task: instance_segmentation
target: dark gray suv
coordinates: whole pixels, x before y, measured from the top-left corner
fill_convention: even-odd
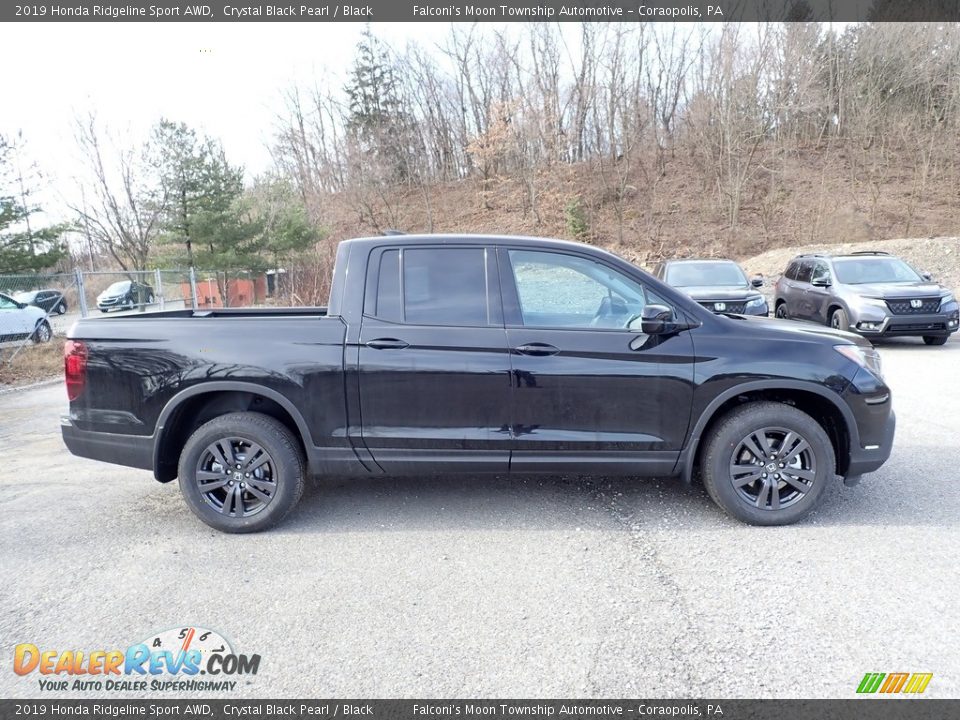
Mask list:
[[[838,255],[801,255],[792,260],[775,287],[774,312],[776,317],[812,321],[828,325],[836,329],[853,331],[867,337],[919,336],[929,345],[943,345],[958,328],[958,304],[953,293],[932,280],[930,274],[917,271],[901,259],[883,252],[872,251]]]
[[[668,284],[681,290],[707,309],[719,313],[741,314],[767,316],[769,312],[767,301],[757,289],[764,285],[762,276],[755,276],[749,280],[739,265],[731,260],[719,259],[678,259],[661,262],[654,269],[653,274]]]

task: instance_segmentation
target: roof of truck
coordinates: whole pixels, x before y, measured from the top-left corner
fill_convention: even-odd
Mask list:
[[[391,232],[390,234],[357,238],[343,241],[351,243],[377,245],[401,245],[430,243],[435,244],[465,245],[488,244],[530,245],[556,247],[566,247],[570,249],[586,248],[607,252],[600,248],[584,243],[543,237],[461,233],[433,234],[428,233],[418,234],[398,234]]]

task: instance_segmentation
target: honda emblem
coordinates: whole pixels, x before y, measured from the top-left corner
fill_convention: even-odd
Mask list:
[[[916,309],[917,309],[921,308],[923,304],[921,299],[911,299],[910,304],[911,308]]]
[[[726,309],[726,304],[722,302],[719,302],[714,304],[714,309],[717,311],[725,311]]]

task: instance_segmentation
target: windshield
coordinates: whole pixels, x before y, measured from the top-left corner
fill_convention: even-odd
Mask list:
[[[122,282],[117,282],[108,287],[104,294],[113,294],[125,292],[129,286],[129,281],[120,281]]]
[[[922,281],[922,277],[901,259],[889,257],[873,257],[869,258],[840,258],[833,261],[838,282],[845,284],[904,283],[909,283]]]
[[[685,262],[672,264],[667,267],[666,282],[671,285],[677,287],[719,286],[742,287],[747,285],[747,281],[743,272],[735,262]]]

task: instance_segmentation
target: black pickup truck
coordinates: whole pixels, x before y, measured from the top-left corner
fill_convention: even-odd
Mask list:
[[[716,503],[739,520],[764,526],[795,522],[815,507],[837,475],[852,484],[887,461],[896,423],[877,355],[868,341],[851,334],[770,319],[716,314],[617,256],[583,244],[533,238],[423,235],[375,237],[345,241],[339,245],[328,308],[175,311],[82,320],[73,327],[64,351],[69,413],[61,418],[64,442],[75,455],[151,470],[161,483],[177,478],[185,499],[202,521],[225,532],[257,531],[280,521],[298,501],[306,477],[464,473],[564,473],[691,478],[697,472]]]

